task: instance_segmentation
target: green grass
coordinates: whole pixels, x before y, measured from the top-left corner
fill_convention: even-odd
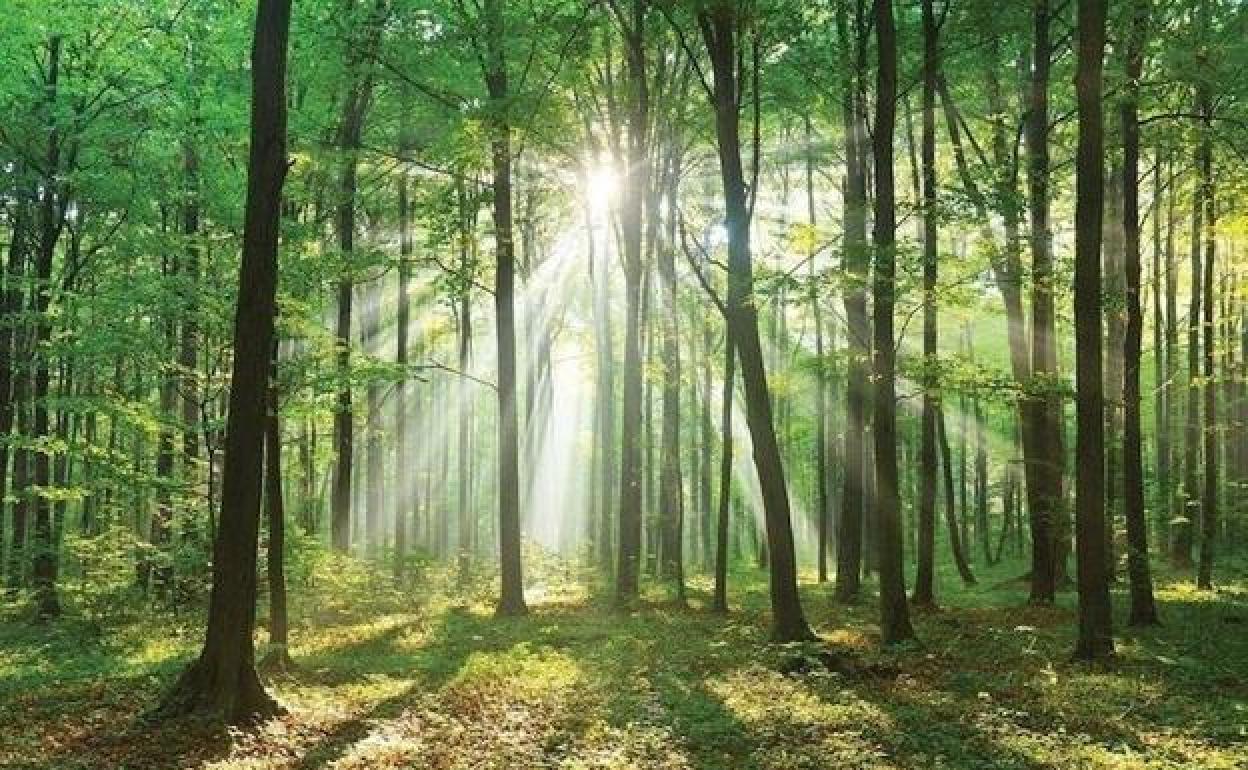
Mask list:
[[[1119,658],[1106,668],[1071,664],[1073,596],[1051,609],[1026,608],[1023,587],[1006,580],[1021,570],[1013,564],[982,571],[979,588],[960,589],[953,574],[942,572],[944,610],[915,616],[922,644],[889,653],[877,650],[873,602],[846,608],[831,603],[829,586],[804,585],[806,610],[827,646],[862,659],[897,666],[899,677],[846,677],[816,666],[786,675],[803,650],[766,644],[766,586],[761,573],[734,574],[734,612],[725,619],[700,608],[709,585],[695,580],[693,609],[675,609],[657,595],[639,611],[618,614],[571,585],[552,586],[525,619],[495,620],[485,604],[458,603],[434,594],[369,603],[362,597],[357,613],[302,617],[293,634],[297,672],[269,681],[290,713],[251,731],[224,731],[200,722],[149,725],[139,719],[196,648],[198,631],[152,620],[94,636],[71,624],[43,630],[11,622],[0,633],[0,767],[69,770],[88,768],[553,768],[1242,768],[1248,764],[1248,585],[1242,570],[1213,596],[1163,574],[1158,595],[1165,626],[1141,631],[1119,628]],[[1121,623],[1126,596],[1115,594]]]

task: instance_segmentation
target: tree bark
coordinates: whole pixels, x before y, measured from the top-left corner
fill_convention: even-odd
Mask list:
[[[182,674],[157,711],[166,718],[192,712],[209,712],[231,723],[254,721],[278,712],[280,707],[265,691],[255,671],[253,632],[256,597],[256,571],[264,427],[276,308],[277,266],[281,193],[286,171],[286,57],[291,0],[259,0],[252,52],[251,136],[240,284],[234,327],[234,353],[226,432],[226,452],[221,516],[214,548],[213,579],[205,644],[199,657]]]
[[[1129,625],[1155,625],[1158,621],[1154,600],[1149,557],[1147,522],[1144,497],[1144,466],[1142,453],[1140,372],[1143,317],[1141,305],[1141,256],[1139,210],[1139,140],[1138,97],[1149,18],[1149,0],[1135,0],[1132,5],[1125,57],[1126,91],[1120,106],[1120,117],[1123,139],[1123,216],[1126,304],[1127,319],[1125,333],[1123,397],[1123,498],[1128,540],[1128,569],[1131,598]],[[1154,351],[1154,356],[1161,356],[1159,345]],[[1154,217],[1161,213],[1155,208]]]
[[[519,499],[518,421],[516,391],[516,343],[514,297],[515,257],[513,233],[511,128],[507,105],[510,94],[504,47],[505,31],[504,6],[502,0],[485,0],[482,7],[486,43],[484,76],[491,104],[490,136],[493,180],[493,216],[496,243],[495,302],[498,367],[498,443],[499,529],[501,588],[497,611],[502,617],[527,614],[523,588]]]
[[[894,134],[897,91],[896,31],[892,0],[875,0],[875,28],[877,44],[876,100],[873,142],[873,155],[876,185],[873,230],[874,262],[873,291],[873,375],[875,379],[872,428],[876,481],[875,504],[877,560],[880,578],[880,621],[882,643],[890,645],[914,638],[906,600],[900,522],[900,499],[898,483],[896,417],[894,313],[896,287],[895,270]]]
[[[754,460],[762,494],[770,576],[773,639],[783,642],[805,640],[813,637],[803,613],[797,586],[796,563],[788,493],[776,434],[759,333],[750,244],[751,211],[746,192],[746,180],[742,164],[739,120],[743,79],[737,65],[746,58],[736,38],[740,22],[733,2],[718,2],[699,10],[698,21],[712,66],[716,135],[725,205],[725,227],[728,238],[728,290],[725,305],[728,329],[735,343],[746,394],[746,418],[752,440]],[[755,40],[752,71],[756,76],[760,58]]]
[[[855,25],[852,33],[847,8],[849,0],[842,0],[837,9],[837,22],[844,69],[842,114],[844,123],[846,166],[846,191],[843,204],[845,266],[850,279],[844,298],[847,326],[846,432],[844,443],[845,470],[840,517],[838,523],[836,557],[837,562],[835,596],[841,602],[856,601],[861,586],[864,503],[869,466],[864,463],[867,403],[869,398],[868,369],[870,350],[870,326],[867,314],[866,293],[869,254],[866,242],[866,223],[867,213],[864,110],[859,98],[858,85],[865,69],[865,14],[862,0],[858,2]],[[855,39],[851,61],[851,33]]]
[[[1079,0],[1076,88],[1079,121],[1076,166],[1075,296],[1077,437],[1076,442],[1076,512],[1078,608],[1078,636],[1073,657],[1085,660],[1103,659],[1113,654],[1112,622],[1105,554],[1104,386],[1102,365],[1101,250],[1104,181],[1102,81],[1106,15],[1106,0]]]

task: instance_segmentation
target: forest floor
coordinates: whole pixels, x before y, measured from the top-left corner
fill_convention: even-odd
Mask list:
[[[12,622],[0,627],[0,767],[46,770],[204,768],[312,770],[316,768],[977,768],[1248,768],[1248,571],[1222,572],[1222,588],[1210,595],[1162,574],[1158,594],[1164,627],[1139,631],[1119,627],[1118,660],[1106,667],[1072,664],[1073,596],[1065,595],[1057,608],[1027,608],[1014,562],[981,575],[980,587],[955,588],[956,573],[942,573],[945,609],[915,615],[922,644],[882,655],[877,649],[873,602],[847,608],[832,603],[829,586],[804,585],[806,609],[824,644],[861,665],[845,674],[805,662],[816,649],[766,644],[766,586],[761,572],[734,575],[735,611],[725,619],[700,609],[707,584],[694,581],[690,610],[655,601],[628,615],[592,601],[571,581],[531,592],[532,613],[521,619],[494,620],[486,602],[357,594],[315,604],[295,593],[299,622],[291,633],[297,670],[268,680],[289,713],[251,730],[226,732],[191,720],[153,725],[140,718],[198,647],[198,628],[187,619],[135,620],[114,631],[92,633],[69,620],[48,630]],[[1120,624],[1126,596],[1115,595]]]

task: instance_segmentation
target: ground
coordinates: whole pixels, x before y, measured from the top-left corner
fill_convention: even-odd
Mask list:
[[[529,618],[494,619],[481,592],[472,602],[394,592],[335,604],[302,602],[290,649],[299,669],[267,680],[289,713],[252,730],[224,731],[196,722],[153,724],[140,718],[197,648],[198,631],[189,617],[137,620],[103,633],[69,621],[48,629],[10,621],[0,632],[0,767],[51,770],[182,768],[249,770],[336,768],[759,768],[1248,768],[1248,574],[1210,595],[1177,578],[1161,575],[1158,597],[1165,626],[1141,631],[1119,627],[1118,660],[1104,668],[1071,663],[1073,613],[1068,596],[1055,608],[1028,608],[1015,563],[981,576],[980,587],[958,588],[954,572],[942,573],[944,609],[915,616],[921,644],[884,654],[877,651],[873,603],[849,608],[832,603],[829,585],[804,584],[805,605],[823,646],[786,647],[767,644],[763,575],[734,574],[737,604],[726,619],[700,608],[709,585],[695,583],[690,610],[656,600],[626,614],[589,599],[574,580],[532,591]],[[835,672],[818,661],[828,648],[855,670]],[[1125,594],[1116,592],[1117,621],[1125,621]]]

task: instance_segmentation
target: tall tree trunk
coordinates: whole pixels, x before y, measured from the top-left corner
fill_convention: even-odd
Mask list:
[[[657,257],[662,299],[660,306],[662,392],[660,480],[662,529],[661,575],[673,584],[677,601],[685,602],[685,586],[683,564],[683,530],[684,512],[680,461],[681,457],[680,438],[681,410],[680,398],[681,366],[679,346],[679,307],[675,263],[675,217],[669,215],[669,234],[665,242],[658,244]],[[665,172],[668,200],[677,200],[680,169],[672,157],[668,157]],[[651,207],[651,216],[658,217],[657,195],[651,195],[657,200]],[[677,148],[671,147],[668,152],[675,152]]]
[[[1105,347],[1106,429],[1106,458],[1107,570],[1111,582],[1117,579],[1116,528],[1123,509],[1122,446],[1121,442],[1126,324],[1125,278],[1124,261],[1125,243],[1123,201],[1124,194],[1122,161],[1116,151],[1110,151],[1105,192],[1105,212],[1102,255],[1105,286],[1103,309],[1106,319]]]
[[[1218,444],[1217,383],[1214,377],[1215,348],[1214,303],[1214,287],[1216,244],[1216,201],[1212,146],[1212,99],[1202,103],[1203,135],[1200,156],[1201,187],[1204,210],[1204,227],[1202,234],[1204,243],[1202,324],[1203,330],[1203,397],[1204,421],[1203,440],[1204,462],[1203,493],[1201,505],[1199,558],[1197,573],[1197,584],[1200,589],[1212,590],[1212,569],[1214,545],[1217,530],[1219,457]]]
[[[484,0],[483,8],[486,44],[484,76],[492,108],[490,131],[493,182],[493,215],[496,245],[495,300],[498,371],[498,476],[501,589],[497,612],[505,617],[527,613],[523,589],[519,496],[518,421],[516,391],[516,349],[514,294],[515,262],[512,207],[512,166],[511,127],[506,105],[510,95],[504,46],[505,34],[504,3],[500,0]]]
[[[371,377],[366,386],[366,421],[365,460],[367,475],[367,486],[365,490],[365,547],[368,555],[375,558],[380,552],[385,540],[382,528],[384,515],[385,465],[382,453],[382,401],[381,384],[376,377]],[[377,298],[366,303],[363,325],[361,344],[364,355],[373,358],[377,356],[381,308],[383,304],[380,299],[382,291],[375,283],[365,292]]]
[[[25,492],[17,488],[18,457],[22,455],[21,449],[12,449],[14,416],[22,406],[23,395],[18,383],[25,381],[25,363],[22,353],[22,325],[18,321],[24,302],[24,294],[21,287],[25,271],[31,233],[31,212],[34,196],[25,179],[19,181],[13,209],[9,248],[0,315],[0,427],[0,521],[4,520],[9,478],[9,456],[14,456],[13,487],[15,492]],[[4,587],[8,598],[13,598],[21,584],[24,567],[23,553],[25,534],[24,505],[19,497],[11,506],[12,522],[10,548],[0,570],[5,573]],[[23,173],[23,166],[14,167],[15,179]],[[0,542],[0,552],[5,547]]]
[[[1163,314],[1163,300],[1164,296],[1162,259],[1163,243],[1162,218],[1163,214],[1162,201],[1163,184],[1162,180],[1163,154],[1159,147],[1154,154],[1154,168],[1152,176],[1153,199],[1151,204],[1152,222],[1152,330],[1154,377],[1155,469],[1158,491],[1155,500],[1155,518],[1162,521],[1171,496],[1170,402],[1169,393],[1169,352],[1165,343],[1166,320]],[[1138,104],[1136,114],[1138,123]]]
[[[199,162],[194,139],[188,138],[183,146],[183,172],[186,188],[185,200],[182,209],[182,230],[186,243],[181,270],[182,301],[178,358],[181,380],[177,387],[181,390],[182,454],[182,478],[191,490],[198,490],[200,439],[200,393],[198,371],[199,348],[198,291],[200,276],[200,207]]]
[[[625,606],[635,601],[638,595],[643,523],[642,450],[639,433],[643,428],[642,400],[643,396],[642,365],[642,216],[647,171],[649,167],[647,135],[649,116],[649,99],[644,46],[646,0],[633,0],[631,21],[618,20],[631,25],[626,42],[630,96],[628,120],[627,172],[624,182],[624,197],[620,214],[625,282],[625,347],[624,351],[619,504],[618,562],[616,572],[616,600]]]
[[[750,244],[751,214],[740,150],[740,114],[743,79],[737,65],[746,58],[736,37],[740,23],[734,4],[723,2],[699,10],[698,21],[712,66],[716,135],[725,205],[725,226],[728,238],[728,290],[725,304],[727,325],[735,343],[745,387],[747,420],[753,446],[754,462],[761,488],[768,547],[773,638],[778,641],[800,641],[813,637],[804,617],[797,586],[796,563],[788,492],[776,434],[759,333]],[[752,50],[753,95],[757,100],[757,75],[760,57],[756,38]]]
[[[896,285],[895,276],[894,132],[897,91],[896,31],[892,0],[875,0],[875,28],[877,44],[876,101],[873,141],[873,153],[876,187],[873,227],[874,264],[873,287],[873,374],[875,381],[872,427],[876,480],[875,507],[877,559],[880,578],[880,621],[882,642],[887,645],[914,638],[906,602],[900,522],[900,498],[898,482],[896,415],[894,313]]]
[[[1125,359],[1123,388],[1123,495],[1128,543],[1128,569],[1131,596],[1130,625],[1152,625],[1157,623],[1149,559],[1147,523],[1144,496],[1144,469],[1142,445],[1140,373],[1143,318],[1141,303],[1141,256],[1139,210],[1139,139],[1138,98],[1149,19],[1149,0],[1135,0],[1132,5],[1125,55],[1126,91],[1120,106],[1120,117],[1123,140],[1123,218],[1126,302]],[[1159,345],[1153,355],[1160,356]],[[1154,217],[1161,213],[1155,208]]]
[[[284,567],[285,551],[285,510],[283,489],[280,411],[280,395],[278,383],[279,341],[274,337],[267,412],[264,431],[264,496],[269,532],[266,567],[269,596],[269,640],[271,648],[265,662],[282,670],[289,669],[287,592]]]
[[[1025,142],[1030,213],[1030,243],[1032,254],[1032,349],[1031,368],[1033,391],[1024,403],[1023,419],[1031,423],[1030,432],[1035,450],[1029,487],[1029,502],[1032,542],[1032,572],[1030,602],[1049,605],[1054,601],[1059,564],[1057,541],[1065,538],[1066,515],[1063,509],[1063,470],[1060,458],[1064,455],[1061,433],[1062,403],[1058,381],[1054,299],[1054,276],[1049,218],[1049,183],[1050,167],[1048,143],[1049,121],[1048,94],[1051,57],[1049,0],[1036,0],[1033,7],[1032,74],[1030,88],[1030,109],[1026,117]]]
[[[291,0],[259,0],[252,52],[251,138],[239,293],[234,326],[234,353],[226,432],[226,452],[221,516],[213,556],[213,579],[205,643],[199,658],[184,671],[157,711],[167,718],[190,712],[209,712],[235,724],[250,721],[278,712],[279,706],[265,691],[255,671],[253,633],[256,598],[256,570],[264,429],[276,310],[277,266],[281,192],[286,170],[286,56]]]
[[[819,583],[825,583],[828,577],[828,548],[830,533],[828,426],[827,366],[819,275],[816,266],[817,219],[814,180],[815,167],[814,138],[810,114],[804,115],[805,140],[805,180],[807,217],[809,229],[807,258],[809,262],[810,282],[809,294],[815,338],[816,369],[815,376],[816,404],[815,408],[816,432],[815,450],[817,546],[817,567]]]
[[[1078,0],[1078,49],[1076,85],[1079,124],[1076,163],[1076,201],[1075,288],[1077,432],[1076,447],[1076,513],[1078,608],[1079,624],[1074,658],[1090,660],[1105,658],[1113,654],[1112,622],[1105,554],[1104,389],[1102,363],[1101,250],[1104,174],[1102,80],[1106,17],[1106,0]]]
[[[458,578],[462,585],[469,579],[474,547],[472,536],[472,504],[470,498],[469,477],[470,473],[472,406],[469,384],[461,378],[455,385],[458,393],[459,412],[457,416],[457,539]],[[458,301],[458,367],[461,372],[469,373],[472,359],[472,335],[471,274],[473,262],[473,230],[476,218],[470,206],[476,206],[476,200],[470,201],[462,180],[456,183],[459,214],[459,257],[460,285]]]
[[[939,61],[938,34],[932,0],[922,0],[923,57],[921,167],[922,171],[922,217],[921,234],[923,277],[923,393],[922,397],[917,565],[913,602],[921,606],[934,606],[934,555],[937,458],[936,423],[939,406],[937,391],[939,386],[937,370],[937,316],[936,297],[938,229],[936,220],[935,119],[935,92]]]
[[[52,320],[49,313],[53,291],[52,270],[57,243],[63,228],[68,203],[63,196],[63,183],[57,178],[62,172],[62,138],[57,122],[58,83],[62,42],[60,36],[52,36],[47,43],[48,67],[45,83],[47,99],[49,126],[40,204],[38,245],[35,256],[33,367],[33,440],[43,441],[51,438],[48,400],[50,384],[50,367],[48,345],[52,335]],[[32,580],[36,614],[41,621],[59,617],[60,605],[56,586],[57,570],[57,545],[53,536],[51,499],[48,494],[52,481],[50,455],[45,451],[35,451],[33,460],[35,492],[33,502]]]
[[[719,492],[717,516],[713,610],[722,613],[727,612],[727,572],[730,514],[732,502],[733,430],[733,409],[735,385],[735,363],[736,359],[731,326],[725,331],[724,376],[721,392],[721,452],[719,472]]]
[[[865,487],[867,473],[865,437],[867,402],[869,398],[868,369],[870,350],[870,328],[867,314],[866,289],[869,254],[866,242],[867,207],[864,115],[858,93],[858,81],[865,69],[865,20],[862,0],[857,3],[856,22],[851,30],[847,7],[849,0],[838,3],[837,22],[844,72],[842,113],[844,124],[846,163],[846,192],[843,203],[845,266],[851,279],[844,296],[847,327],[846,431],[844,448],[845,466],[841,513],[838,523],[836,559],[837,563],[835,596],[839,601],[848,602],[858,599],[861,578]],[[851,34],[854,40],[851,66]]]
[[[1184,443],[1184,474],[1182,500],[1183,509],[1174,521],[1171,542],[1171,561],[1176,568],[1183,569],[1192,567],[1192,549],[1195,525],[1201,518],[1200,484],[1201,440],[1200,385],[1200,337],[1202,290],[1201,250],[1203,245],[1205,185],[1202,178],[1193,197],[1191,216],[1191,278],[1188,320],[1188,362],[1186,386],[1187,398]],[[1207,139],[1202,136],[1196,149],[1195,164],[1197,169],[1202,170]],[[1196,104],[1197,113],[1201,114],[1206,102],[1202,94],[1198,93]]]
[[[407,173],[400,173],[398,183],[399,257],[396,305],[396,364],[400,371],[395,393],[395,498],[397,502],[395,513],[395,575],[397,579],[403,579],[407,558],[410,513],[415,509],[417,491],[416,474],[409,464],[409,431],[408,424],[409,378],[407,373],[409,356],[408,341],[410,322],[410,292],[412,249],[412,238],[410,226],[410,205]]]

